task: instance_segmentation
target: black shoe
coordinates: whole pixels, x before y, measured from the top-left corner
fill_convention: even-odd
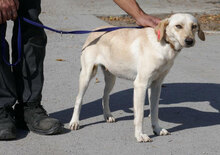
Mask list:
[[[17,124],[21,124],[19,125],[25,127],[25,123],[26,124],[29,130],[38,134],[49,135],[58,134],[62,132],[63,128],[63,124],[58,120],[54,118],[49,117],[46,112],[45,110],[40,103],[34,102],[36,103],[29,103],[19,104],[15,105],[15,115]]]
[[[16,139],[16,128],[14,119],[13,115],[13,111],[12,107],[2,107],[4,108],[0,108],[0,140],[9,140]]]

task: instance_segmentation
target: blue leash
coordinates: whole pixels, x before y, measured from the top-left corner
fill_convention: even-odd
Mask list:
[[[130,27],[112,27],[100,29],[92,31],[88,30],[69,31],[67,31],[57,30],[50,27],[48,27],[42,24],[35,22],[23,17],[18,17],[18,34],[17,38],[18,54],[18,58],[16,62],[11,64],[7,61],[5,51],[5,38],[4,40],[5,32],[1,25],[1,31],[2,37],[1,35],[2,43],[2,53],[3,59],[6,64],[10,66],[15,66],[20,62],[21,58],[21,31],[20,20],[26,21],[25,22],[37,27],[49,30],[50,31],[51,31],[62,34],[84,34],[96,32],[109,32],[114,31],[119,29],[132,28],[139,28],[137,29],[144,28],[140,26]]]
[[[132,27],[112,27],[100,29],[92,31],[86,30],[71,31],[67,31],[57,30],[50,27],[48,27],[44,25],[38,23],[30,20],[26,18],[22,17],[24,18],[20,18],[24,21],[32,25],[42,28],[58,33],[63,34],[85,34],[95,32],[107,32],[114,31],[119,29],[130,28],[144,28],[140,26]]]

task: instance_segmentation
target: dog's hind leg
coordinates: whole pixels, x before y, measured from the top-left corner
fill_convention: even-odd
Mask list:
[[[69,125],[71,130],[75,130],[79,129],[79,118],[82,102],[82,100],[87,88],[88,88],[89,83],[92,77],[94,77],[94,76],[97,71],[97,66],[92,64],[90,65],[85,65],[85,63],[82,64],[82,69],[80,73],[79,86],[79,91],[76,100],[75,104],[74,109],[73,115]]]
[[[109,106],[109,95],[115,83],[116,77],[111,73],[103,66],[102,65],[103,74],[104,72],[105,85],[104,92],[102,100],[103,110],[104,115],[104,119],[109,123],[115,122],[115,119],[111,113]]]

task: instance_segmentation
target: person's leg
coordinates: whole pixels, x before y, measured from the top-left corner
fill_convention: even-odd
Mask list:
[[[16,128],[14,122],[12,111],[13,111],[12,107],[16,101],[16,90],[15,88],[13,75],[11,69],[11,67],[5,63],[3,59],[3,55],[4,55],[6,60],[9,62],[9,46],[5,38],[6,24],[1,24],[3,25],[0,25],[0,71],[0,140],[4,140],[17,138],[16,137]]]
[[[45,55],[45,51],[47,39],[46,35],[43,29],[31,25],[21,20],[21,24],[22,46],[22,58],[20,63],[13,68],[14,73],[16,82],[18,96],[18,100],[20,103],[35,102],[41,102],[43,84],[44,80],[43,71],[43,64]],[[19,15],[34,21],[40,23],[38,16],[39,16],[40,12],[40,0],[36,0],[32,1],[28,0],[20,0]],[[13,61],[16,61],[18,52],[17,45],[17,41],[18,21],[16,21],[13,31],[14,33],[12,41],[13,49]]]
[[[17,89],[18,99],[19,104],[15,106],[15,111],[17,120],[24,120],[30,130],[40,134],[55,134],[61,131],[62,125],[57,119],[51,118],[46,114],[46,112],[40,104],[42,96],[42,91],[44,79],[43,72],[43,64],[45,55],[45,51],[47,39],[46,35],[43,29],[31,25],[22,21],[21,22],[22,48],[22,60],[18,65],[13,68]],[[20,0],[19,15],[26,18],[36,22],[41,23],[38,17],[41,11],[40,4],[42,0],[29,1],[31,0]],[[15,22],[13,41],[12,39],[13,47],[13,61],[17,61],[17,41],[18,21]]]

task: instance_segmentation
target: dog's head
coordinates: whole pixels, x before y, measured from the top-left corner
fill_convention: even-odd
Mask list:
[[[163,39],[173,45],[174,49],[179,50],[183,48],[184,47],[192,47],[195,43],[195,33],[198,32],[198,37],[203,41],[205,40],[205,36],[203,31],[201,30],[200,25],[195,17],[189,14],[174,14],[169,18],[162,20],[155,29],[155,33],[156,33],[158,37],[158,41],[160,41]]]

